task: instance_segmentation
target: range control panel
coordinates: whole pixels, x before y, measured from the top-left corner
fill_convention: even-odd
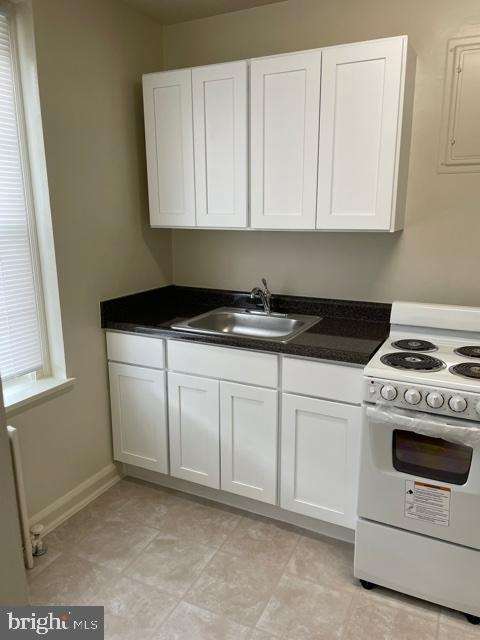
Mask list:
[[[480,423],[480,394],[460,392],[439,388],[406,384],[375,378],[367,378],[364,398],[366,402],[383,404],[384,405],[448,416],[476,421]]]

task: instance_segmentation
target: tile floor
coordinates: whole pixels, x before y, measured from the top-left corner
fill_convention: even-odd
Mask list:
[[[332,640],[480,640],[480,628],[471,625],[459,614],[382,589],[366,592],[352,579],[353,546],[179,493],[128,480],[123,480],[46,537],[49,551],[29,574],[31,604],[102,604],[105,608],[105,637],[109,640]]]

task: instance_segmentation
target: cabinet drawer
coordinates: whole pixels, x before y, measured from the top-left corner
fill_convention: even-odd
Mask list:
[[[362,400],[363,386],[363,369],[359,367],[347,366],[285,357],[283,361],[282,378],[282,387],[283,391],[333,400],[354,404],[360,404]]]
[[[276,387],[278,383],[278,361],[277,356],[257,352],[176,341],[168,341],[168,366],[169,370],[203,376],[267,387]]]
[[[119,362],[160,369],[164,368],[165,364],[164,343],[162,339],[144,336],[109,331],[106,333],[107,345],[107,356],[109,360]]]

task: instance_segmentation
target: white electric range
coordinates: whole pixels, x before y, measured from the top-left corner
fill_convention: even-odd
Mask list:
[[[480,308],[443,306],[399,302],[392,305],[390,335],[365,368],[364,419],[355,557],[355,574],[366,588],[381,585],[464,612],[473,624],[480,623]]]

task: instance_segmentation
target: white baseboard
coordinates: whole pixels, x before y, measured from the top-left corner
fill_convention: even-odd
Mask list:
[[[119,481],[122,476],[114,463],[111,463],[67,493],[34,515],[29,520],[30,527],[35,524],[42,523],[45,527],[44,533],[47,534],[83,508]]]
[[[267,517],[296,526],[329,537],[351,543],[354,542],[355,532],[350,529],[322,521],[286,510],[278,506],[266,504],[258,501],[240,496],[224,491],[213,489],[187,481],[171,477],[171,476],[126,464],[123,466],[125,475],[165,487],[177,490],[243,510],[248,512]]]

